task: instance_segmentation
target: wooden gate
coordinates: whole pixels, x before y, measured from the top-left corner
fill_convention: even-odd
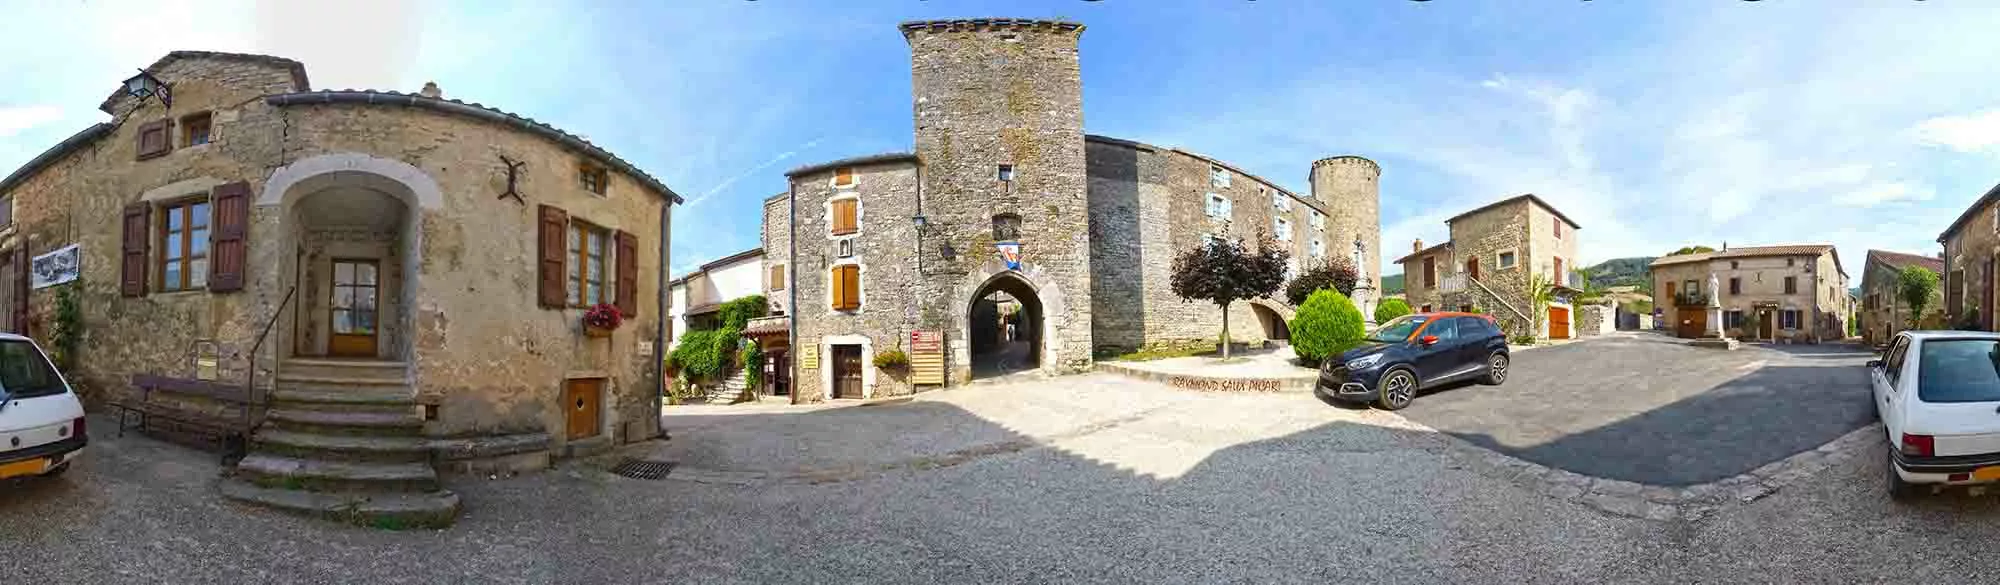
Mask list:
[[[1551,306],[1548,310],[1549,334],[1549,339],[1570,339],[1570,312],[1568,308]]]
[[[571,440],[592,437],[599,435],[602,423],[601,412],[602,392],[604,380],[600,378],[567,379],[563,407],[566,413],[566,437]]]
[[[1676,336],[1683,338],[1699,338],[1706,332],[1706,323],[1707,311],[1690,307],[1682,308],[1676,307],[1675,311],[1678,321],[1675,325]]]

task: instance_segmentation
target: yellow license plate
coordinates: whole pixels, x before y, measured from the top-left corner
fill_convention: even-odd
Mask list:
[[[44,458],[33,459],[4,464],[0,464],[0,479],[26,475],[34,475],[43,473],[46,469],[47,462]]]
[[[1973,480],[2000,480],[2000,466],[1993,466],[1991,467],[1985,467],[1976,469],[1972,474]]]

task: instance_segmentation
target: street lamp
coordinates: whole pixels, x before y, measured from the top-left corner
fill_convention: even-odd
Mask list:
[[[124,83],[128,95],[141,99],[152,96],[158,96],[166,107],[171,108],[171,90],[168,85],[142,69],[139,74],[127,79]]]

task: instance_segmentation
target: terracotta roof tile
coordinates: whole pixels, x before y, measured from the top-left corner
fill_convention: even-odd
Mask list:
[[[1925,267],[1937,273],[1942,273],[1945,269],[1943,259],[1935,257],[1880,250],[1870,250],[1866,253],[1868,261],[1879,262],[1897,269],[1913,265]]]

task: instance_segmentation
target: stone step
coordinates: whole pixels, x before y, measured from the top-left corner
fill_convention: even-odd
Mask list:
[[[269,488],[312,491],[424,492],[437,490],[439,486],[437,473],[429,463],[405,462],[360,462],[288,457],[264,452],[251,452],[236,465],[237,475],[254,484]]]
[[[410,384],[404,375],[386,376],[352,375],[339,373],[329,374],[311,374],[285,371],[281,369],[276,379],[279,386],[292,387],[334,387],[341,388],[352,387],[378,389],[397,388],[407,388]]]
[[[429,441],[423,437],[400,436],[327,435],[271,429],[262,429],[253,438],[253,450],[260,453],[305,458],[315,458],[340,461],[421,463],[430,461]]]
[[[424,423],[423,419],[414,412],[382,412],[284,408],[273,408],[266,413],[266,421],[274,424],[281,429],[310,433],[344,435],[404,435],[413,436],[421,433]]]
[[[269,488],[232,478],[221,482],[219,489],[228,498],[291,513],[352,523],[357,525],[388,529],[427,528],[445,528],[454,523],[461,506],[459,495],[445,490],[422,493],[337,493],[300,491]]]
[[[278,370],[281,376],[293,375],[302,376],[360,378],[382,380],[403,380],[407,378],[409,367],[407,362],[395,361],[310,358],[293,358],[280,362]]]
[[[270,401],[275,408],[302,410],[339,411],[358,411],[396,413],[419,413],[413,392],[407,388],[345,388],[281,386],[271,392]]]

